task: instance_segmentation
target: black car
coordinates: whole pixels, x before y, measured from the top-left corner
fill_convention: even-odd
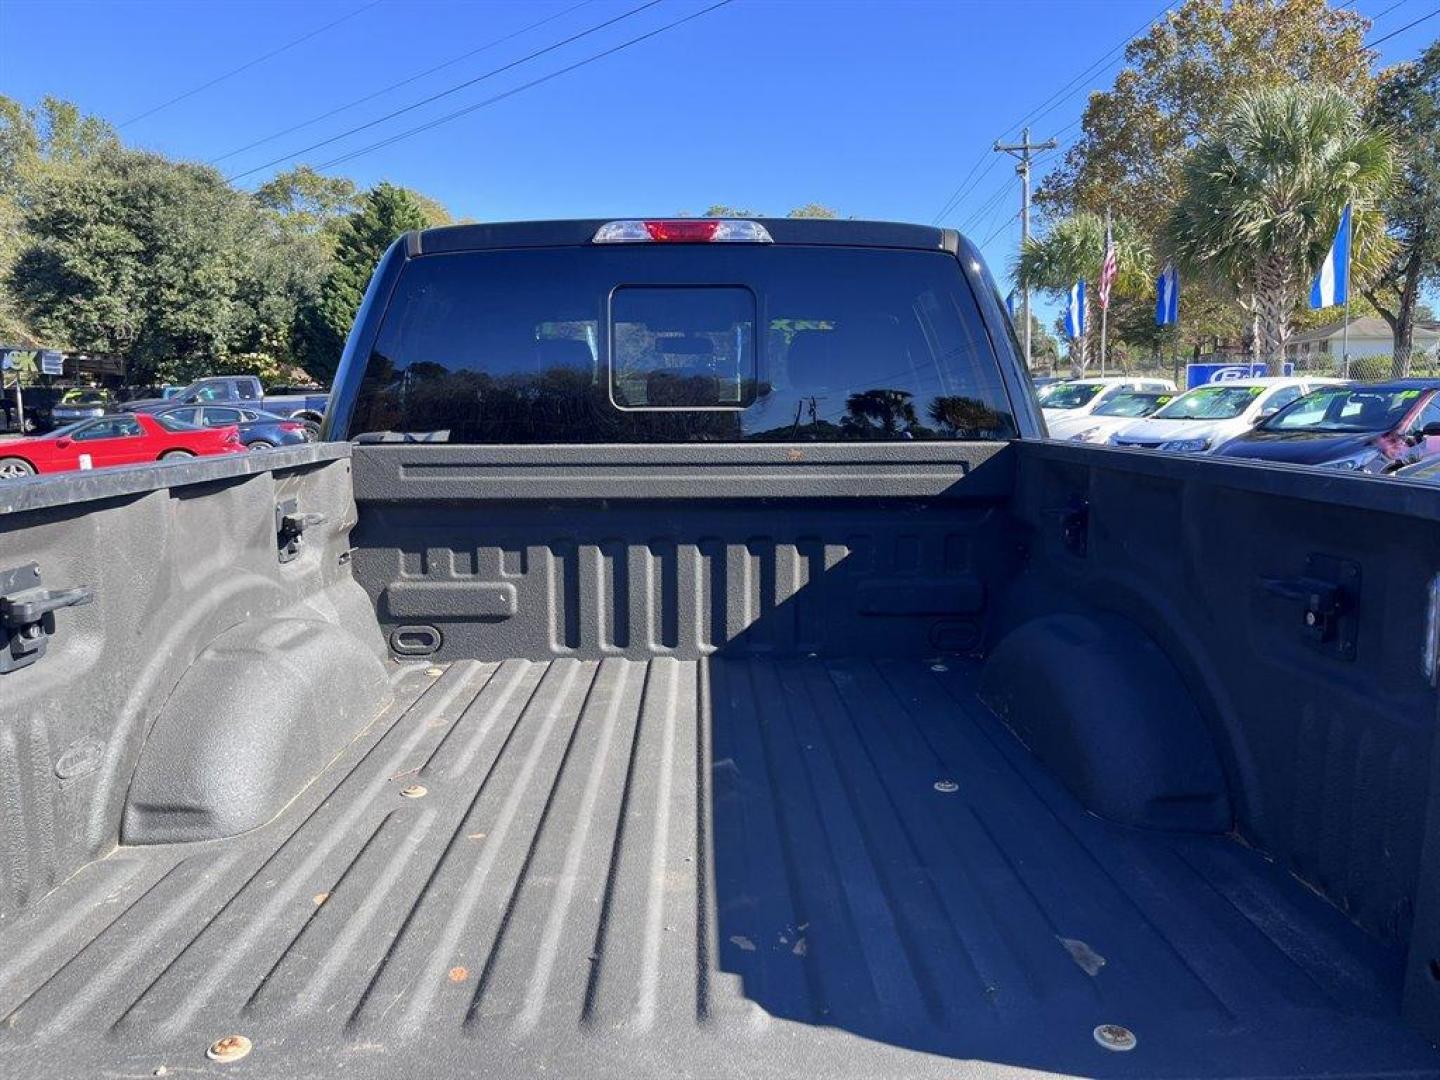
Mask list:
[[[153,413],[206,427],[238,426],[241,442],[251,451],[304,443],[314,436],[314,426],[254,409],[223,405],[175,405]]]
[[[1368,473],[1386,473],[1440,453],[1440,379],[1410,379],[1371,384],[1348,384],[1324,387],[1304,396],[1216,450],[1220,456],[1333,467]]]

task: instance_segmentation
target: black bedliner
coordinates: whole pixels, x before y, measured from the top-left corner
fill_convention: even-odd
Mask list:
[[[199,844],[120,849],[78,873],[0,935],[0,1075],[186,1075],[325,1076],[461,1075],[482,1062],[486,1075],[687,1076],[996,1076],[1003,1066],[1100,1076],[1432,1076],[1434,1053],[1395,1016],[1401,954],[1378,945],[1266,859],[1229,839],[1131,831],[1088,816],[973,697],[974,668],[962,661],[721,659],[459,662],[441,669],[410,666],[396,676],[397,702],[273,823],[244,837]],[[205,1048],[234,1033],[254,1044],[243,1063],[210,1063]],[[1092,1032],[1100,1024],[1123,1024],[1138,1040],[1130,1053],[1101,1049]]]

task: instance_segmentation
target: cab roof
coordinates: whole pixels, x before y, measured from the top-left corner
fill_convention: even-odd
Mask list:
[[[648,218],[608,218],[467,224],[432,228],[406,234],[410,256],[491,249],[578,246],[590,246],[597,230],[607,222],[619,220],[677,220],[674,214]],[[832,219],[746,218],[733,220],[757,221],[766,227],[776,245],[870,247],[944,251],[956,255],[961,245],[960,234],[953,230],[907,223]]]

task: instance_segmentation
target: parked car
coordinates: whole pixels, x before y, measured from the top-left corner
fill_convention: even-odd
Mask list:
[[[0,640],[0,1070],[6,1080],[84,1080],[122,1076],[472,1080],[994,1080],[998,1078],[1435,1080],[1440,1074],[1440,802],[1435,639],[1440,490],[1189,456],[1109,452],[1046,438],[1004,310],[975,246],[953,230],[855,220],[486,222],[401,236],[377,267],[339,367],[325,441],[281,453],[12,485],[0,502],[0,571],[16,582]]]
[[[1393,478],[1418,481],[1433,484],[1440,484],[1440,454],[1436,454],[1412,464],[1403,466],[1389,474]]]
[[[1228,440],[1251,429],[1258,420],[1272,415],[1318,386],[1338,382],[1332,379],[1268,378],[1260,377],[1205,384],[1181,394],[1148,419],[1120,427],[1110,438],[1111,445],[1187,453],[1211,453]]]
[[[113,405],[113,398],[110,392],[104,388],[88,387],[66,389],[49,410],[49,418],[53,426],[59,427],[81,420],[103,416]]]
[[[1094,443],[1106,443],[1111,435],[1138,419],[1151,415],[1172,401],[1176,395],[1172,391],[1133,390],[1111,395],[1095,409],[1090,418],[1092,422],[1081,430],[1069,436],[1070,440]]]
[[[19,479],[37,474],[143,463],[208,455],[245,452],[235,427],[209,429],[187,424],[170,417],[116,414],[77,422],[45,435],[0,442],[0,480]]]
[[[1096,410],[1115,395],[1129,391],[1175,392],[1175,384],[1167,379],[1120,376],[1068,380],[1042,389],[1039,398],[1050,438],[1066,439],[1089,426],[1089,420]]]
[[[1411,379],[1372,384],[1348,384],[1322,388],[1297,401],[1220,447],[1217,452],[1222,456],[1333,467],[1369,473],[1385,473],[1432,456],[1440,450],[1440,380]]]
[[[317,425],[322,421],[328,401],[328,394],[320,392],[265,393],[257,376],[220,376],[203,378],[173,392],[167,390],[165,396],[142,399],[125,403],[121,408],[131,412],[155,412],[176,404],[231,403],[263,411],[289,419],[295,419]]]
[[[258,410],[225,405],[178,405],[152,413],[157,417],[171,417],[185,423],[207,428],[237,427],[242,444],[249,450],[262,450],[281,446],[301,444],[310,440],[314,429],[305,423]]]

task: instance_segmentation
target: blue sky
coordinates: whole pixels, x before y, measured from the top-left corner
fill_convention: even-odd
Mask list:
[[[1166,0],[857,3],[813,0],[737,0],[674,29],[428,131],[334,167],[364,185],[386,178],[438,197],[458,215],[492,220],[699,211],[717,201],[777,214],[814,200],[850,216],[929,222],[977,160],[985,176],[945,219],[980,240],[999,278],[1018,241],[1018,191],[1010,164],[985,153],[996,137],[1013,138],[1019,121],[1162,11]],[[664,0],[603,30],[391,121],[292,159],[291,153],[632,10],[645,0],[511,2],[507,0],[0,0],[0,38],[6,45],[0,91],[29,103],[54,93],[119,124],[339,19],[338,24],[236,75],[122,127],[127,142],[206,162],[548,18],[548,22],[387,94],[219,163],[229,176],[284,156],[288,160],[237,181],[251,186],[293,160],[318,164],[522,84],[704,8],[715,0]],[[1035,123],[1036,137],[1073,138],[1087,90],[1108,87],[1119,64],[1118,53]],[[1372,38],[1426,14],[1430,1],[1357,0],[1354,7],[1379,19]],[[1433,19],[1382,44],[1385,63],[1414,56],[1440,29]],[[45,42],[57,47],[17,48],[16,42]]]

